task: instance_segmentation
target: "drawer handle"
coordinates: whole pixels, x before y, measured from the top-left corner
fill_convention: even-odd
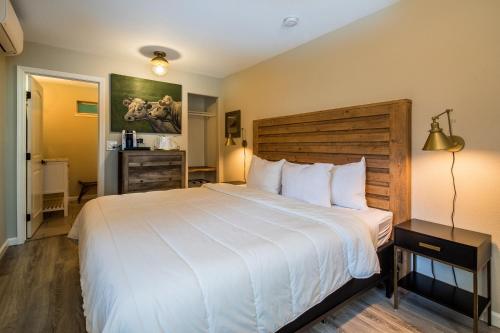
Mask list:
[[[435,251],[440,252],[441,250],[442,249],[438,246],[433,245],[422,242],[420,242],[417,244],[421,247],[429,249]]]

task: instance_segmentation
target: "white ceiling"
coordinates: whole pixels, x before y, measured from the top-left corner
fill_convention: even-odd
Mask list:
[[[180,55],[179,59],[171,61],[172,68],[219,77],[224,77],[267,59],[393,4],[397,0],[190,0],[25,0],[11,0],[23,26],[26,40],[98,55],[109,55],[132,58],[146,59],[139,51],[142,46],[159,45],[176,50]],[[293,28],[282,28],[281,23],[285,16],[299,16],[299,25]]]

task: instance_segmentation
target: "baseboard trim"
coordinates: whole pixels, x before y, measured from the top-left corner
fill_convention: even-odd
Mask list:
[[[500,313],[496,312],[493,312],[492,310],[492,325],[496,327],[500,328]]]
[[[0,248],[0,259],[2,258],[6,251],[8,247],[13,245],[17,245],[17,238],[10,238],[6,239]]]
[[[0,259],[2,258],[7,249],[9,245],[9,241],[10,240],[6,239],[0,248]]]

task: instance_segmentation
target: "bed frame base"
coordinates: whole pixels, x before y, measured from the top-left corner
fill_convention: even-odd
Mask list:
[[[281,333],[290,333],[295,332],[321,317],[328,312],[341,307],[361,294],[378,285],[383,284],[386,290],[386,297],[391,298],[393,292],[390,278],[392,273],[393,259],[393,241],[389,242],[378,248],[377,252],[381,268],[381,273],[366,279],[352,279],[343,286],[328,296],[320,303],[316,305],[288,324],[276,332]]]

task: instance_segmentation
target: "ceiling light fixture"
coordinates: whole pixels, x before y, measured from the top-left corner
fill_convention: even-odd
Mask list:
[[[154,57],[152,58],[150,62],[152,66],[152,72],[159,76],[163,76],[167,74],[167,69],[169,65],[169,64],[168,60],[164,57],[166,57],[166,53],[161,51],[155,51],[154,53]]]
[[[289,17],[285,17],[282,22],[282,25],[287,28],[295,27],[299,22],[299,18],[297,17],[291,16]]]

